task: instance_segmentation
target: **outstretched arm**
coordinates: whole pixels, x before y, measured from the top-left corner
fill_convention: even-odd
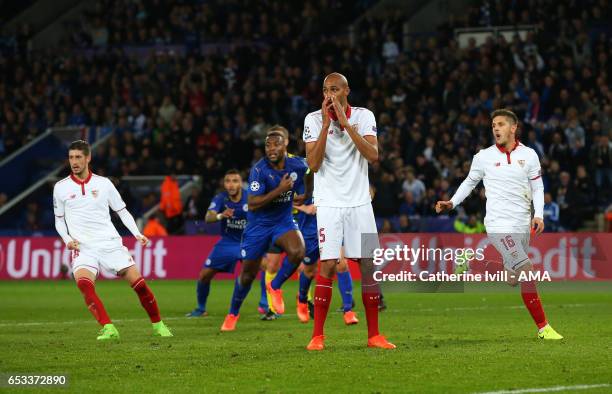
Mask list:
[[[455,208],[463,202],[484,176],[484,171],[480,165],[478,155],[475,155],[470,170],[466,178],[449,201],[437,201],[435,208],[436,212],[439,213]]]

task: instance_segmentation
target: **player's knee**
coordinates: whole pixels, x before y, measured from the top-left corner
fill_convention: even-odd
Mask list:
[[[517,286],[519,282],[518,279],[518,274],[514,272],[508,271],[507,282],[507,284],[511,286],[511,287],[515,287]]]
[[[314,264],[312,265],[308,265],[304,266],[304,268],[303,272],[306,277],[310,279],[313,279],[316,271],[316,265]]]
[[[239,279],[240,281],[240,285],[243,286],[251,285],[254,280],[256,275],[250,272],[246,271],[241,274]]]
[[[512,272],[513,271],[508,271],[508,278],[507,282],[510,286],[515,287],[520,283],[521,276],[528,274],[533,271],[533,267],[532,263],[528,260],[525,264],[521,265],[516,271]]]
[[[336,270],[336,261],[334,260],[324,260],[326,261],[321,261],[320,268],[321,275],[325,277],[330,278],[335,274]]]
[[[296,249],[292,249],[287,252],[288,261],[295,265],[299,265],[304,259],[305,255],[305,252],[303,248],[294,248]]]
[[[211,270],[202,270],[200,273],[199,278],[200,282],[205,283],[210,283],[210,282],[214,276],[215,272]]]
[[[242,271],[240,275],[240,284],[244,286],[252,283],[255,279],[259,271],[259,264],[256,262],[248,261],[244,260],[243,263]]]

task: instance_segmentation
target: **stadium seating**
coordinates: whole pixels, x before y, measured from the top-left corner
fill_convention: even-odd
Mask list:
[[[352,89],[350,100],[354,105],[371,108],[377,116],[381,161],[370,168],[375,195],[374,206],[378,218],[390,218],[393,230],[399,230],[400,207],[411,187],[405,183],[407,172],[413,172],[426,188],[409,209],[413,223],[429,223],[434,201],[450,196],[467,173],[472,154],[491,143],[489,114],[493,108],[510,107],[520,115],[522,142],[539,152],[546,189],[561,208],[561,230],[578,230],[596,212],[602,212],[610,202],[610,132],[612,128],[612,99],[609,87],[610,49],[609,10],[601,10],[594,1],[573,2],[571,7],[558,6],[556,2],[539,2],[536,10],[526,10],[527,2],[502,1],[504,14],[484,0],[470,10],[464,19],[450,21],[428,35],[403,34],[403,19],[396,16],[379,19],[363,18],[355,24],[353,41],[346,32],[335,29],[336,18],[346,24],[356,19],[370,2],[348,10],[329,0],[330,12],[323,12],[309,3],[295,10],[281,1],[261,2],[218,1],[188,4],[153,0],[138,2],[98,1],[96,8],[64,37],[65,49],[3,56],[0,60],[0,160],[51,126],[78,126],[112,128],[116,135],[94,155],[93,170],[107,176],[183,174],[200,174],[203,182],[197,206],[201,211],[220,186],[218,179],[227,168],[237,167],[245,174],[251,164],[262,155],[261,131],[276,122],[287,126],[291,132],[290,152],[304,155],[301,131],[304,115],[320,106],[322,77],[333,70],[346,74]],[[452,33],[454,28],[518,23],[536,26],[524,39],[488,39],[483,45],[460,48]],[[467,214],[482,214],[484,197],[478,190],[463,204]],[[40,207],[35,228],[51,231],[46,205]],[[215,23],[208,23],[211,13],[224,16]],[[599,152],[608,146],[603,163]]]

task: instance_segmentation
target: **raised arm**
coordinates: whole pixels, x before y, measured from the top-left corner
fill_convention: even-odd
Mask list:
[[[231,218],[234,213],[234,209],[226,208],[223,212],[219,213],[219,211],[223,205],[223,198],[221,194],[214,197],[209,206],[205,216],[205,223],[212,223],[223,220],[225,218]]]
[[[333,104],[330,100],[324,99],[321,112],[322,114],[322,124],[320,128],[315,121],[313,115],[307,116],[305,120],[303,135],[303,139],[305,143],[306,151],[306,158],[308,166],[313,172],[317,172],[321,167],[324,157],[326,146],[328,131],[331,121],[328,112]]]
[[[334,106],[335,113],[337,114],[340,125],[346,131],[358,150],[366,159],[370,163],[374,162],[378,160],[378,149],[377,138],[374,132],[370,134],[365,134],[362,136],[357,129],[357,127],[350,125],[342,108],[337,98],[334,98],[332,102]],[[369,123],[365,126],[366,130],[375,129],[376,124],[372,113],[372,118]]]

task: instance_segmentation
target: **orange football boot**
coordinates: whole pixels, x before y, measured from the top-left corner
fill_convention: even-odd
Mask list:
[[[284,302],[283,298],[282,291],[281,289],[275,290],[271,287],[271,283],[267,283],[266,288],[271,297],[272,305],[273,309],[276,314],[284,314]]]
[[[307,346],[307,350],[312,351],[320,351],[324,349],[324,339],[325,339],[324,335],[321,335],[313,337]]]
[[[225,319],[222,326],[221,327],[221,331],[233,331],[236,329],[236,325],[239,318],[239,315],[228,314]]]
[[[310,319],[309,311],[307,302],[301,303],[298,298],[297,305],[297,315],[299,320],[303,323],[307,323]]]
[[[396,347],[395,345],[387,341],[387,339],[382,335],[377,335],[370,338],[368,338],[368,341],[367,346],[373,348],[391,349],[395,349]]]
[[[354,311],[349,311],[344,313],[344,321],[346,325],[353,325],[358,324],[359,321]]]

